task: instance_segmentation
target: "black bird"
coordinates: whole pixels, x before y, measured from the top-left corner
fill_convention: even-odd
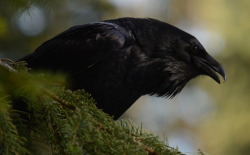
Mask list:
[[[31,54],[19,60],[28,62],[28,67],[34,70],[47,70],[64,72],[68,74],[71,85],[71,89],[84,89],[91,94],[96,99],[98,107],[108,114],[117,119],[141,96],[146,94],[169,97],[173,97],[180,92],[188,81],[200,75],[208,75],[220,84],[219,73],[226,81],[226,73],[223,67],[213,58],[208,54],[204,48],[195,37],[169,24],[150,18],[122,18],[83,25],[75,26],[65,31],[44,43]]]

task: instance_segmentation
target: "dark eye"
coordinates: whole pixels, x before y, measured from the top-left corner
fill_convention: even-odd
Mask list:
[[[193,53],[197,53],[198,51],[198,46],[194,45],[193,47],[192,45],[192,51]]]

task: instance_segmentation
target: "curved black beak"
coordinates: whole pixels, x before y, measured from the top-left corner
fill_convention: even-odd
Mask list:
[[[206,54],[204,58],[204,56],[202,57],[195,56],[194,58],[196,66],[200,69],[201,69],[204,74],[209,76],[213,79],[218,83],[220,84],[220,79],[218,75],[219,74],[223,77],[224,81],[225,82],[227,78],[227,75],[225,70],[222,65],[218,63],[215,59],[208,54]]]

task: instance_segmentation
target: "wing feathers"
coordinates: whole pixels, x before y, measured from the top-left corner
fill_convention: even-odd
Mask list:
[[[31,54],[21,59],[23,61],[27,61],[29,67],[36,69],[48,69],[61,70],[72,73],[77,72],[84,69],[94,65],[103,59],[111,53],[120,49],[124,46],[125,42],[125,38],[120,29],[118,25],[102,22],[97,23],[89,24],[86,25],[75,26],[47,41],[38,48]]]

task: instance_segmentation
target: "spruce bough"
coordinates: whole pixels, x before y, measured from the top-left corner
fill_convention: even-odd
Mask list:
[[[72,91],[64,88],[65,82],[65,77],[61,75],[53,75],[48,73],[40,74],[29,74],[25,62],[14,62],[8,59],[0,59],[0,154],[42,154],[43,151],[53,154],[140,154],[157,154],[178,155],[183,154],[176,148],[170,147],[165,141],[161,141],[158,136],[152,134],[135,125],[131,120],[121,120],[115,121],[109,116],[96,107],[94,99],[88,93],[83,90]],[[13,108],[17,104],[26,104],[28,111],[19,111]],[[46,144],[49,149],[45,150],[41,145]],[[15,103],[17,100],[22,102]]]

